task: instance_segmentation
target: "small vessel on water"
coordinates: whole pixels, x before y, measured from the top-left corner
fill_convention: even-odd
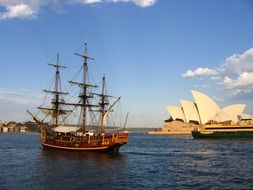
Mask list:
[[[83,55],[75,53],[75,54],[83,59],[83,63],[79,73],[82,73],[82,82],[71,81],[67,81],[72,85],[80,87],[80,93],[74,99],[75,102],[65,101],[65,97],[70,93],[62,92],[60,78],[60,69],[67,68],[59,64],[59,54],[57,54],[57,64],[48,64],[55,69],[54,84],[53,90],[43,90],[47,94],[51,94],[52,99],[49,102],[52,106],[41,106],[37,108],[45,115],[44,119],[40,119],[29,111],[26,111],[30,114],[41,129],[41,143],[44,149],[54,149],[78,151],[118,152],[120,147],[128,142],[128,134],[125,130],[126,120],[123,128],[106,127],[109,116],[113,110],[114,106],[118,103],[121,97],[114,97],[106,94],[106,81],[104,76],[102,80],[102,88],[100,92],[91,91],[99,86],[92,84],[90,84],[88,80],[88,60],[95,60],[87,55],[87,43],[85,43],[85,49]],[[79,114],[79,118],[77,124],[65,124],[66,120],[72,117],[77,114]],[[45,122],[48,117],[51,118],[50,122]],[[113,102],[109,100],[113,98]]]
[[[239,138],[253,138],[253,126],[252,124],[248,125],[237,123],[239,124],[214,124],[204,125],[197,128],[192,131],[192,136],[195,138]]]
[[[209,126],[203,126],[203,128],[199,128],[192,131],[192,136],[195,138],[253,138],[253,126],[239,126],[241,125],[233,126],[211,125]]]

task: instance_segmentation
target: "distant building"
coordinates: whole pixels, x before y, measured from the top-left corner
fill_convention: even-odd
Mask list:
[[[192,102],[187,100],[181,100],[181,106],[167,106],[167,109],[171,116],[172,120],[176,120],[181,121],[188,124],[192,123],[197,124],[202,124],[202,125],[210,123],[220,123],[224,122],[229,123],[237,123],[238,121],[238,116],[242,115],[244,110],[246,106],[245,104],[238,104],[230,105],[226,107],[221,109],[216,103],[216,102],[206,95],[200,92],[192,90],[193,91],[191,91],[195,101],[195,103]]]
[[[5,133],[9,132],[8,131],[8,127],[7,126],[3,126],[2,128],[2,132]]]
[[[26,132],[27,128],[26,126],[22,126],[21,125],[20,130],[21,133]]]
[[[20,127],[17,125],[13,128],[13,132],[17,132],[16,133],[20,132]]]
[[[26,132],[27,128],[23,123],[17,123],[13,121],[8,122],[2,121],[0,119],[0,132],[6,133],[9,132],[15,132],[17,133],[22,132]]]
[[[16,122],[12,121],[11,121],[7,123],[8,131],[9,132],[14,132],[15,128],[17,124]]]
[[[168,106],[166,107],[171,117],[167,120],[165,120],[165,123],[161,131],[155,132],[151,131],[150,134],[191,134],[191,131],[198,127],[199,125],[214,124],[231,124],[242,123],[253,124],[253,116],[245,114],[243,112],[246,106],[245,104],[238,104],[230,105],[222,109],[217,105],[215,101],[208,96],[198,91],[192,90],[192,94],[195,101],[196,102],[192,102],[188,100],[180,100],[180,106]]]
[[[0,132],[5,132],[6,130],[6,124],[8,124],[4,121],[0,120]],[[8,132],[8,127],[7,130]]]

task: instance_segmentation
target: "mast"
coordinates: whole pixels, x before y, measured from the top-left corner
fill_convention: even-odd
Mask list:
[[[59,86],[59,84],[58,86],[60,80],[59,67],[59,53],[57,53],[57,62],[55,68],[56,68],[55,81],[55,89],[54,89],[56,93],[55,94],[55,104],[54,102],[55,108],[55,123],[57,127],[58,125],[58,121],[59,105],[59,93],[58,95],[59,89],[58,90]]]
[[[105,106],[109,103],[105,103],[105,77],[104,75],[102,81],[102,85],[101,100],[100,104],[101,108],[100,106],[101,114],[101,118],[100,125],[102,129],[103,127],[103,119],[105,110]]]
[[[93,97],[88,95],[88,88],[91,87],[98,87],[95,85],[89,84],[88,81],[88,60],[94,60],[94,59],[88,56],[87,53],[87,42],[85,42],[85,46],[84,53],[83,55],[76,53],[74,53],[82,58],[83,58],[83,63],[82,67],[83,73],[82,72],[83,78],[82,82],[80,82],[68,81],[72,84],[77,85],[81,88],[81,92],[79,96],[79,97],[81,100],[81,104],[72,104],[70,105],[81,106],[82,122],[83,131],[85,132],[86,125],[87,119],[87,108],[96,106],[98,105],[92,105],[88,103],[88,99]]]
[[[80,116],[82,116],[82,128],[84,133],[86,131],[87,121],[87,108],[99,107],[98,108],[100,109],[96,110],[89,109],[89,111],[93,111],[93,112],[97,111],[100,112],[100,127],[103,131],[103,127],[106,121],[106,119],[110,111],[112,111],[112,107],[119,101],[120,97],[107,109],[107,105],[109,105],[108,97],[112,97],[114,96],[107,95],[106,92],[106,87],[105,76],[103,77],[102,86],[102,92],[100,93],[90,93],[89,94],[88,89],[92,87],[97,87],[96,85],[90,84],[88,82],[88,60],[95,60],[87,55],[87,42],[85,42],[85,47],[83,56],[82,54],[74,53],[78,56],[79,56],[83,59],[82,70],[82,76],[83,78],[81,82],[71,81],[68,82],[72,84],[79,86],[81,91],[79,97],[81,102],[77,103],[64,103],[67,105],[76,106],[80,106],[81,108],[81,112]],[[89,99],[94,97],[92,95],[96,95],[100,97],[100,101],[99,103],[95,105],[91,104],[90,103]]]
[[[102,124],[101,127],[103,131],[103,127],[107,119],[107,117],[110,111],[111,113],[112,109],[121,98],[122,97],[118,97],[114,102],[115,103],[111,104],[109,108],[104,110],[104,113],[102,115]]]
[[[100,116],[100,127],[102,132],[103,130],[103,128],[107,120],[108,115],[112,110],[112,109],[115,105],[120,99],[122,97],[118,97],[114,102],[114,103],[109,106],[109,108],[108,109],[109,102],[108,98],[114,96],[108,95],[106,93],[106,83],[105,76],[103,76],[102,81],[102,89],[101,93],[92,93],[92,94],[100,97],[100,102],[98,103],[100,108],[101,109],[95,111],[99,111],[101,115]]]
[[[38,107],[43,111],[47,111],[50,115],[51,113],[52,117],[54,120],[53,124],[56,126],[58,126],[59,122],[59,118],[58,120],[59,115],[63,114],[67,114],[65,113],[69,111],[67,110],[63,110],[60,108],[60,104],[63,102],[60,102],[60,95],[66,95],[69,93],[61,92],[60,71],[60,68],[67,68],[59,64],[60,60],[60,57],[58,52],[57,54],[57,60],[56,64],[47,64],[55,68],[54,85],[54,90],[44,90],[44,92],[53,94],[54,96],[51,102],[53,105],[53,107],[51,108]]]
[[[85,131],[86,121],[87,103],[87,98],[88,100],[87,93],[87,86],[85,84],[87,83],[88,73],[88,65],[87,61],[88,57],[86,56],[87,54],[87,43],[85,42],[84,56],[83,59],[84,57],[83,68],[83,84],[82,95],[79,96],[82,98],[83,108],[82,107],[83,111],[83,121],[82,123],[84,127],[84,131]]]

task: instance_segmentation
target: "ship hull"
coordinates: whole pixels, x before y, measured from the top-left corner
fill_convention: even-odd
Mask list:
[[[42,143],[43,149],[46,150],[63,150],[67,151],[84,152],[93,152],[110,153],[115,153],[119,152],[120,147],[127,143],[121,144],[115,144],[110,146],[100,147],[93,147],[77,148],[73,147],[59,146],[52,145],[50,144]]]
[[[193,138],[197,139],[202,138],[220,139],[223,138],[236,138],[234,139],[241,138],[253,138],[253,132],[242,131],[236,132],[221,132],[204,133],[197,130],[193,130],[195,131],[192,131],[192,134]]]
[[[126,133],[103,134],[77,136],[70,134],[59,133],[51,131],[42,130],[41,137],[41,143],[44,149],[56,149],[60,150],[77,151],[82,151],[103,152],[118,152],[121,146],[122,146],[128,142],[128,134]]]

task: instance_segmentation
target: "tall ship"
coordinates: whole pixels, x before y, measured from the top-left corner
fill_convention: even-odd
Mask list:
[[[43,112],[43,117],[41,120],[38,114],[33,114],[27,110],[27,111],[33,118],[40,128],[41,132],[41,143],[44,149],[54,149],[78,151],[114,152],[118,152],[121,146],[126,144],[128,141],[128,134],[125,129],[127,117],[123,126],[119,127],[112,126],[108,127],[107,124],[116,104],[120,101],[121,97],[116,97],[106,94],[106,80],[105,76],[102,78],[101,89],[96,91],[95,89],[98,89],[98,85],[89,83],[88,68],[88,60],[95,60],[87,55],[87,44],[85,41],[84,54],[75,53],[84,61],[77,75],[81,74],[81,81],[74,81],[72,80],[68,81],[71,86],[80,87],[76,97],[67,92],[63,92],[61,86],[61,81],[60,70],[67,67],[60,65],[59,60],[59,54],[57,54],[57,60],[56,64],[48,64],[54,68],[55,72],[53,83],[53,88],[45,90],[46,96],[50,96],[50,101],[42,103],[42,106],[38,107],[39,113]],[[75,121],[75,124],[67,123],[70,121]],[[78,117],[77,120],[73,118]]]

